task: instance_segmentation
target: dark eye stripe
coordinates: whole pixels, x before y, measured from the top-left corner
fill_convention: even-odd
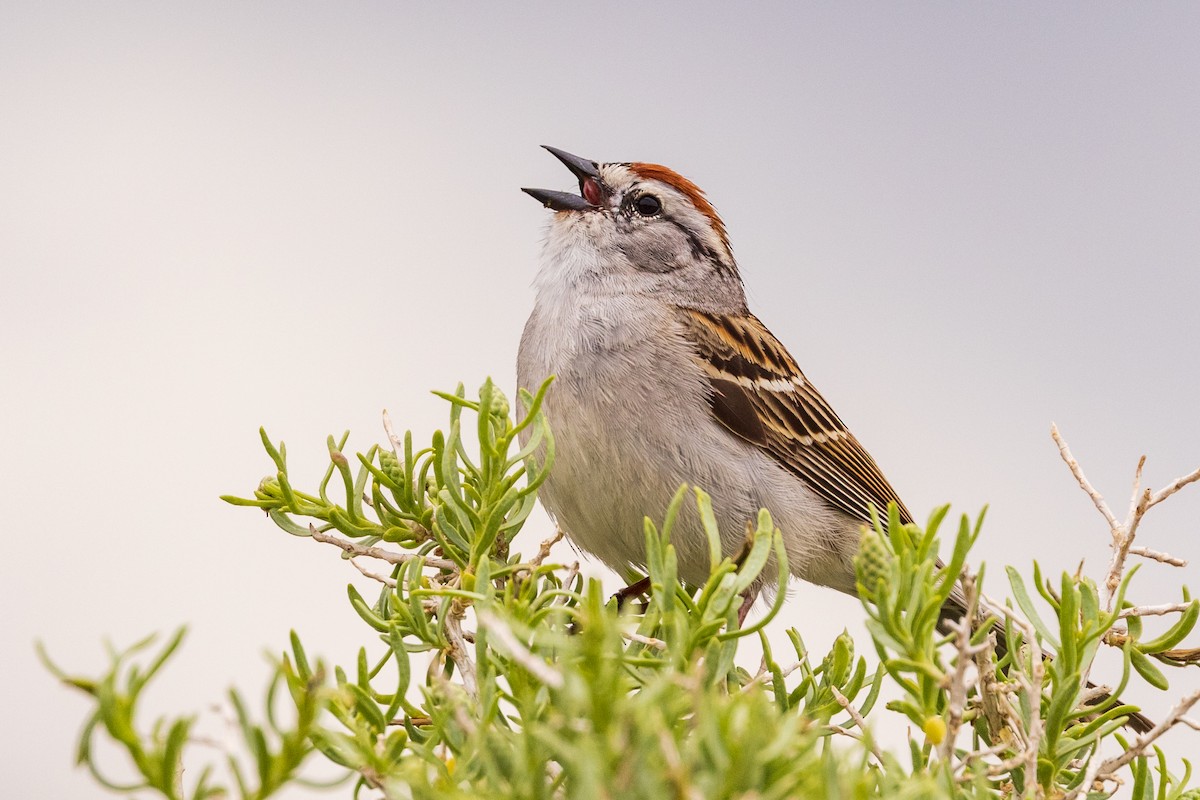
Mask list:
[[[725,261],[712,246],[705,242],[699,234],[685,225],[674,219],[668,214],[660,209],[657,217],[674,225],[684,234],[688,241],[693,257],[699,260],[704,260],[715,265],[720,271],[728,272],[728,267]],[[648,195],[641,195],[643,182],[637,180],[627,190],[627,196],[632,196],[639,199]],[[637,202],[636,198],[632,203],[624,207],[632,211],[633,204]],[[723,237],[723,225],[717,233]]]
[[[723,269],[724,264],[712,247],[705,243],[696,232],[676,220],[664,217],[678,228],[687,238],[694,257],[698,259],[702,259],[714,264]]]

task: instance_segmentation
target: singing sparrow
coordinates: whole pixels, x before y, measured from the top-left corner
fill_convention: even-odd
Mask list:
[[[735,552],[743,540],[745,523],[767,507],[781,530],[791,572],[802,579],[850,593],[855,592],[854,558],[870,503],[882,511],[895,501],[905,522],[911,517],[869,454],[797,366],[788,351],[750,311],[724,224],[696,184],[665,167],[644,163],[597,163],[546,147],[578,177],[580,194],[528,188],[523,190],[556,212],[550,224],[536,281],[537,300],[521,339],[517,366],[519,386],[536,387],[549,375],[557,376],[543,407],[556,439],[556,463],[540,494],[545,506],[573,542],[617,570],[640,563],[644,550],[642,516],[660,519],[678,486],[688,482],[710,492],[727,553]],[[698,583],[708,578],[708,547],[696,515],[681,515],[673,538],[682,579]],[[777,578],[768,570],[761,581],[774,586]]]
[[[646,163],[598,163],[547,147],[578,178],[579,194],[540,189],[522,190],[556,212],[550,223],[535,284],[537,299],[521,338],[517,367],[519,386],[536,387],[550,375],[558,376],[542,406],[556,441],[556,462],[540,493],[543,504],[574,543],[617,570],[644,563],[643,516],[658,520],[681,483],[694,484],[710,493],[727,555],[739,550],[747,521],[767,507],[781,532],[791,574],[851,594],[856,592],[853,561],[870,504],[881,511],[894,502],[904,523],[913,518],[870,455],[799,368],[787,350],[750,311],[724,224],[696,184],[664,166]],[[708,548],[697,514],[680,514],[672,538],[681,579],[698,584],[709,576]],[[961,593],[943,611],[947,618],[964,614]],[[769,566],[759,585],[772,586],[778,579]],[[1151,723],[1137,714],[1128,723],[1141,731]]]

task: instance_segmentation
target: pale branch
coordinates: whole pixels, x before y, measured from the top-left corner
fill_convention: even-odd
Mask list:
[[[353,556],[348,559],[353,566],[363,575],[371,579],[381,583],[390,588],[396,588],[398,584],[395,580],[388,576],[372,572],[368,570],[357,562]]]
[[[1197,470],[1178,478],[1158,492],[1153,495],[1148,503],[1147,508],[1152,507],[1160,503],[1187,485],[1195,482],[1200,481],[1200,468],[1195,469]]]
[[[562,675],[543,660],[533,653],[517,638],[509,627],[493,613],[485,609],[479,609],[477,615],[480,627],[487,630],[493,642],[514,661],[545,684],[553,688],[561,688],[564,684]]]
[[[388,411],[385,408],[382,412],[382,423],[386,434],[393,449],[393,453],[398,456],[404,452],[404,442],[396,434]]]
[[[1132,607],[1123,610],[1119,613],[1119,617],[1124,618],[1129,617],[1158,616],[1176,613],[1182,613],[1191,607],[1192,603],[1175,603]]]
[[[542,565],[549,556],[554,545],[563,539],[564,533],[560,528],[556,528],[555,534],[551,537],[541,542],[537,554],[528,562],[522,566],[519,573],[522,579],[524,579],[531,575],[534,570]]]
[[[1009,685],[997,679],[994,667],[995,660],[993,636],[989,635],[982,650],[976,654],[977,684],[980,711],[993,740],[998,740],[1004,750],[1009,748],[1009,737],[1002,735],[1008,718],[1015,717],[1007,696]],[[988,754],[979,750],[979,755],[969,754],[963,758],[965,763]]]
[[[1141,486],[1145,455],[1139,459],[1134,476],[1130,502],[1126,518],[1123,523],[1117,520],[1103,498],[1087,479],[1056,426],[1052,424],[1051,434],[1059,449],[1060,454],[1081,487],[1088,495],[1109,524],[1112,538],[1111,545],[1113,552],[1104,583],[1105,589],[1105,608],[1110,612],[1125,569],[1125,562],[1129,554],[1134,552],[1133,544],[1139,524],[1148,510],[1177,492],[1188,484],[1200,481],[1200,468],[1178,478],[1156,493]],[[1140,548],[1137,554],[1171,564],[1180,565],[1182,560],[1154,551]]]
[[[1132,483],[1131,497],[1126,519],[1126,527],[1130,519],[1133,519],[1143,502],[1148,503],[1151,494],[1148,488],[1143,490],[1141,482],[1144,466],[1146,461],[1146,457],[1143,453],[1139,458],[1135,471]]]
[[[667,647],[667,643],[660,639],[646,636],[633,632],[622,632],[622,637],[627,640],[646,645],[658,650],[665,650]]]
[[[1017,670],[1015,676],[1027,698],[1030,716],[1028,729],[1024,729],[1021,718],[1006,701],[1003,705],[1013,733],[1024,738],[1024,748],[1010,760],[989,767],[989,773],[994,775],[1009,771],[1023,763],[1029,775],[1037,776],[1038,758],[1044,727],[1041,716],[1041,695],[1045,669],[1043,653],[1034,626],[1014,612],[1011,608],[994,603],[980,591],[980,601],[990,610],[1003,614],[1016,627],[1022,629],[1026,646],[1030,649],[1030,668],[1028,674],[1022,669]],[[1037,798],[1038,785],[1037,780],[1026,781],[1025,798]],[[1014,654],[1014,666],[1019,662]]]
[[[1130,548],[1128,552],[1132,555],[1136,555],[1176,567],[1186,567],[1189,562],[1185,559],[1176,557],[1166,553],[1139,546],[1135,546]]]
[[[1083,781],[1070,792],[1064,796],[1062,800],[1073,800],[1082,793],[1088,792],[1096,781],[1111,778],[1117,771],[1145,753],[1152,743],[1177,724],[1187,724],[1185,715],[1200,699],[1200,689],[1183,697],[1168,713],[1163,719],[1148,732],[1137,737],[1127,750],[1120,754],[1102,761],[1094,756]]]
[[[460,673],[464,688],[473,699],[478,698],[478,689],[476,668],[470,654],[470,645],[462,629],[461,624],[463,611],[457,599],[450,604],[449,610],[442,620],[447,642],[449,646],[446,651]]]
[[[956,779],[957,783],[966,783],[975,780],[975,776],[967,773],[967,769],[973,761],[996,756],[1010,748],[1010,744],[1004,740],[992,746],[965,753],[954,767],[954,771],[960,773]]]
[[[830,685],[830,689],[840,706],[845,709],[855,724],[863,732],[863,741],[879,764],[884,765],[883,755],[868,729],[866,721],[858,710],[836,686]]]
[[[958,652],[954,671],[948,677],[947,729],[941,744],[941,758],[949,763],[954,753],[954,748],[961,725],[966,706],[968,693],[967,670],[978,648],[973,648],[970,642],[978,605],[978,590],[974,575],[965,566],[959,578],[965,597],[965,613],[955,624],[955,645]]]
[[[1080,692],[1078,703],[1078,707],[1085,707],[1092,704],[1096,700],[1109,697],[1112,693],[1112,687],[1104,684],[1097,684],[1089,686]]]
[[[566,573],[559,584],[563,587],[569,589],[571,585],[574,581],[580,570],[580,563],[575,560],[568,568]],[[565,605],[568,601],[568,595],[564,593],[559,595],[551,601],[551,605]]]
[[[1110,527],[1114,530],[1120,525],[1102,496],[1092,485],[1085,476],[1079,463],[1072,454],[1067,444],[1061,435],[1056,425],[1052,423],[1051,434],[1058,447],[1061,456],[1080,485],[1092,500],[1096,507],[1109,523]]]
[[[540,546],[537,554],[530,563],[535,566],[540,566],[549,557],[552,547],[564,538],[564,533],[561,528],[556,528],[555,534],[550,538],[543,541]]]
[[[309,527],[311,538],[316,541],[333,545],[341,549],[352,556],[368,557],[378,559],[394,565],[403,564],[419,559],[423,561],[425,565],[435,569],[448,570],[458,570],[459,566],[455,562],[445,559],[422,556],[415,554],[399,553],[376,547],[366,547],[322,532],[310,523]]]
[[[744,693],[750,690],[754,687],[765,684],[768,678],[773,676],[766,668],[764,663],[757,674],[741,687],[740,691]],[[793,664],[781,669],[780,673],[781,677],[786,677],[792,674],[796,670],[803,666],[803,662],[794,662]]]

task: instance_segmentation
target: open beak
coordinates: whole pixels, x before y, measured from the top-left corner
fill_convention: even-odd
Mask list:
[[[599,207],[605,193],[602,189],[600,174],[595,162],[567,153],[559,149],[546,145],[542,146],[561,161],[579,181],[580,191],[578,195],[567,192],[542,189],[523,188],[522,190],[548,208],[557,211],[583,211]]]

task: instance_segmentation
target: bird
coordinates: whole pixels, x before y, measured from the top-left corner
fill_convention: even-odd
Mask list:
[[[555,212],[549,223],[534,284],[536,299],[520,340],[517,359],[518,386],[535,388],[555,375],[541,407],[555,440],[555,462],[538,495],[549,514],[575,545],[621,573],[645,564],[644,518],[661,519],[679,486],[686,483],[703,488],[711,497],[725,554],[736,553],[744,541],[746,523],[765,507],[779,529],[791,576],[856,596],[854,559],[872,507],[882,513],[893,503],[905,524],[914,519],[879,466],[801,369],[787,349],[750,310],[726,226],[700,187],[667,166],[642,162],[598,162],[545,146],[577,179],[579,193],[527,188],[521,190]],[[678,515],[671,535],[681,580],[702,585],[710,573],[709,550],[699,515]],[[743,618],[758,589],[776,586],[780,577],[773,560],[759,577],[740,613]],[[946,620],[965,614],[961,591],[955,593],[943,613]],[[1139,715],[1130,724],[1139,730],[1150,722]]]
[[[579,180],[580,194],[537,189],[522,190],[557,212],[550,224],[535,285],[537,298],[521,339],[517,361],[519,385],[536,387],[549,375],[557,376],[542,408],[556,440],[556,462],[540,493],[544,505],[575,544],[617,570],[627,569],[644,551],[642,517],[660,518],[682,482],[703,487],[712,497],[726,553],[735,551],[744,537],[744,524],[766,506],[781,530],[791,572],[801,579],[853,594],[855,590],[854,558],[870,504],[883,511],[895,502],[904,522],[912,517],[875,462],[769,329],[750,310],[725,225],[697,185],[667,167],[646,163],[598,163],[547,147]],[[679,519],[673,539],[683,580],[702,584],[710,570],[707,544],[697,518]],[[760,581],[772,586],[778,577],[768,572]]]

